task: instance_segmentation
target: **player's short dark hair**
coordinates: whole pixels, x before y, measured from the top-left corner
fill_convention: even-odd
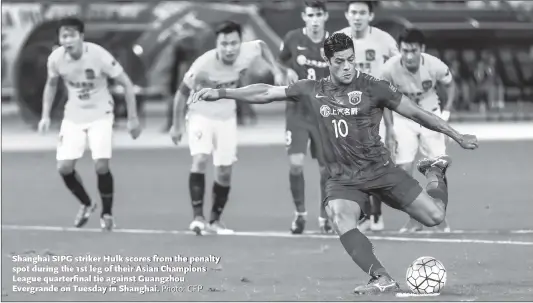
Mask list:
[[[361,1],[353,0],[349,0],[347,1],[346,2],[346,10],[347,12],[349,8],[352,3],[363,3],[367,5],[370,13],[373,13],[374,11],[374,9],[377,4],[377,2],[375,1],[365,1],[359,0]]]
[[[242,39],[242,27],[240,24],[233,21],[228,20],[223,22],[216,27],[215,32],[217,38],[219,34],[229,34],[235,32],[237,32],[240,38],[241,37]]]
[[[349,49],[353,49],[354,45],[353,41],[350,37],[343,33],[336,33],[331,36],[325,39],[324,44],[324,53],[329,62],[330,58],[331,59],[336,52],[340,52]]]
[[[79,33],[83,34],[84,32],[85,27],[85,23],[80,19],[76,17],[66,17],[59,20],[58,23],[57,29],[57,33],[59,33],[60,28],[65,27],[71,27],[76,29]]]
[[[402,42],[411,44],[416,43],[420,45],[425,45],[426,43],[425,36],[421,30],[414,28],[409,28],[411,29],[407,29],[399,36],[398,43],[401,44]]]
[[[327,12],[327,9],[326,0],[304,0],[304,6],[303,4],[304,9],[308,7],[313,8],[320,9],[326,12]]]

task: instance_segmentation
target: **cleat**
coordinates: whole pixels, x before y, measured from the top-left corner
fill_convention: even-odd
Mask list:
[[[294,234],[302,234],[305,228],[306,222],[306,217],[307,213],[306,212],[304,213],[296,213],[295,218],[292,223],[291,228],[291,233]]]
[[[383,231],[384,229],[384,223],[383,216],[381,215],[378,216],[372,215],[370,221],[370,229],[373,231]]]
[[[210,223],[207,228],[209,232],[214,233],[220,235],[227,235],[234,234],[234,230],[229,229],[225,227],[225,226],[222,222],[218,221],[213,221],[215,222]]]
[[[333,232],[333,229],[329,221],[329,219],[320,217],[318,219],[319,223],[319,227],[321,235],[322,234],[329,234]]]
[[[442,155],[432,159],[428,158],[421,159],[417,164],[417,167],[418,171],[424,175],[426,175],[427,170],[431,167],[436,167],[440,169],[445,176],[447,168],[451,165],[452,161],[451,157],[450,157],[446,155]]]
[[[201,236],[205,230],[206,228],[205,219],[202,217],[197,217],[190,223],[189,228],[190,230],[194,232],[197,236]]]
[[[371,226],[371,222],[370,217],[366,216],[358,222],[358,228],[361,232],[365,232],[369,230],[370,230]]]
[[[413,219],[414,218],[409,218],[408,222],[399,230],[399,233],[413,233],[418,232],[423,230],[423,225],[419,222]]]
[[[369,282],[365,285],[359,286],[354,289],[354,293],[359,295],[366,294],[375,294],[382,293],[399,291],[400,289],[399,285],[397,282],[387,275],[382,275],[380,276],[372,277]]]
[[[91,204],[93,205],[85,206],[87,205],[82,205],[79,210],[74,223],[75,227],[80,228],[84,226],[88,221],[91,215],[94,211],[96,208],[96,204]]]
[[[100,220],[101,227],[103,231],[111,231],[116,227],[113,216],[109,214],[103,214]]]
[[[436,226],[435,227],[438,231],[446,233],[450,233],[451,232],[451,228],[448,222],[446,218],[443,222]]]

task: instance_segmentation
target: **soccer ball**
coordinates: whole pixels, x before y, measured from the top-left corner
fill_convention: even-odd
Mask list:
[[[409,288],[416,294],[432,294],[439,293],[444,288],[447,277],[446,270],[442,263],[433,257],[420,257],[411,264],[407,270],[406,277],[406,281]]]

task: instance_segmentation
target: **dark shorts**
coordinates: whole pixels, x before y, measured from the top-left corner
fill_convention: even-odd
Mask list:
[[[388,172],[376,179],[360,184],[347,185],[346,181],[340,182],[331,179],[327,181],[325,204],[332,200],[339,199],[349,200],[358,203],[362,211],[365,209],[364,204],[368,202],[370,195],[375,196],[386,204],[395,209],[402,210],[414,201],[423,190],[418,181],[398,166],[391,164]]]
[[[317,127],[313,125],[309,122],[291,122],[287,121],[286,126],[286,144],[287,150],[289,155],[296,154],[307,154],[308,146],[310,150],[312,158],[318,159],[318,153],[319,143],[318,136],[319,136]]]

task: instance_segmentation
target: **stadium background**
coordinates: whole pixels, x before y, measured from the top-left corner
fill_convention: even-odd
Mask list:
[[[167,104],[179,78],[180,63],[185,65],[213,45],[210,25],[229,18],[245,23],[245,40],[262,39],[277,53],[281,37],[289,30],[302,26],[299,1],[255,1],[209,2],[205,1],[69,2],[47,2],[2,1],[2,298],[13,300],[58,300],[57,294],[30,296],[10,292],[10,254],[99,254],[170,255],[179,252],[194,255],[213,253],[223,257],[225,263],[206,276],[191,278],[210,288],[202,294],[168,294],[141,299],[228,300],[354,300],[347,293],[357,283],[365,283],[367,278],[348,264],[349,260],[334,239],[309,233],[295,240],[287,233],[293,212],[288,183],[288,168],[284,145],[284,103],[241,109],[245,117],[256,115],[257,124],[240,128],[239,161],[235,169],[232,193],[224,217],[227,224],[238,231],[237,237],[202,240],[183,234],[191,218],[187,186],[187,173],[190,163],[185,143],[176,149],[164,131]],[[451,120],[458,130],[479,135],[481,148],[474,152],[463,152],[456,144],[450,143],[450,151],[455,163],[450,172],[450,195],[449,220],[454,232],[447,234],[398,235],[395,231],[406,221],[404,215],[385,207],[386,232],[370,235],[382,260],[390,267],[393,275],[401,279],[408,264],[421,254],[434,256],[443,261],[451,275],[445,293],[437,300],[532,300],[533,236],[532,203],[529,189],[533,183],[533,123],[533,12],[529,1],[383,1],[377,11],[376,25],[396,36],[404,26],[419,26],[427,35],[429,52],[437,55],[450,65],[458,82],[460,94]],[[136,84],[144,115],[145,130],[139,141],[130,140],[120,120],[117,126],[115,158],[112,165],[116,180],[116,214],[120,230],[102,237],[94,219],[81,233],[69,228],[77,207],[55,172],[54,150],[57,140],[57,125],[65,95],[59,94],[54,113],[56,130],[42,137],[33,132],[41,107],[41,95],[46,73],[46,59],[55,44],[53,20],[68,14],[77,14],[87,21],[87,40],[98,42],[110,50],[124,66]],[[318,179],[314,162],[306,161],[307,203],[309,211],[309,231],[316,230]],[[328,30],[333,31],[346,26],[343,3],[331,2]],[[79,163],[79,170],[92,197],[98,201],[91,160],[86,158]],[[71,293],[61,295],[61,300],[125,300],[123,296]],[[121,88],[113,87],[117,100],[121,99]],[[124,114],[120,105],[116,110],[119,117]],[[139,299],[135,294],[125,294],[130,299]]]

